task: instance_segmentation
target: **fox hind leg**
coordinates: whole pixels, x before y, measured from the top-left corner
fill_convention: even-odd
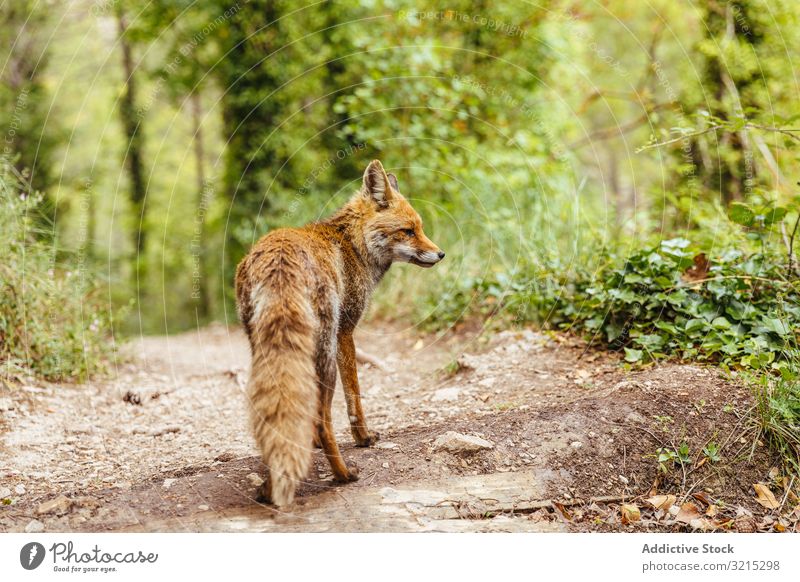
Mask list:
[[[330,464],[335,481],[344,483],[358,480],[358,469],[353,465],[348,465],[342,457],[334,435],[331,414],[331,405],[334,393],[337,372],[335,357],[327,358],[323,365],[318,366],[319,382],[319,396],[321,404],[321,416],[319,438],[324,452]]]

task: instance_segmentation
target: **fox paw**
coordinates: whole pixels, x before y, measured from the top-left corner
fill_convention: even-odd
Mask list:
[[[359,472],[358,467],[354,464],[350,463],[346,463],[347,470],[347,474],[341,477],[342,478],[334,476],[334,481],[340,483],[346,483],[350,482],[357,481],[359,477]]]
[[[361,447],[368,447],[372,446],[377,443],[380,437],[379,433],[375,431],[367,430],[367,437],[363,439],[356,438],[356,446]]]
[[[257,488],[256,492],[256,496],[255,500],[259,503],[270,504],[272,503],[271,494],[271,489],[269,477],[267,477],[261,485]]]

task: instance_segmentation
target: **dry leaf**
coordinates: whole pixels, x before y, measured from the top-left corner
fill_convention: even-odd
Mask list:
[[[630,504],[623,504],[621,508],[621,518],[623,524],[628,524],[632,522],[639,521],[641,517],[640,510],[636,505]]]
[[[717,515],[719,511],[719,510],[718,506],[714,505],[710,505],[706,511],[706,513],[705,511],[706,516],[713,517]]]
[[[701,518],[702,515],[697,506],[690,502],[685,502],[681,507],[675,519],[680,522],[690,524],[694,520]]]
[[[572,521],[572,517],[571,515],[564,505],[555,501],[551,501],[552,506],[556,509],[558,514],[566,521]]]
[[[766,484],[761,483],[757,483],[753,485],[753,487],[756,493],[757,497],[756,501],[767,509],[777,509],[780,505],[774,495]]]
[[[701,502],[706,505],[711,505],[711,501],[707,493],[703,491],[697,491],[699,492],[695,492],[692,496],[697,500]]]
[[[676,501],[676,495],[657,495],[647,499],[645,501],[658,510],[668,511]]]
[[[692,519],[689,523],[690,526],[695,529],[699,529],[705,531],[709,531],[717,529],[718,525],[712,521],[706,518],[700,518]]]
[[[708,275],[710,264],[705,253],[700,253],[693,258],[693,265],[688,268],[681,276],[682,280],[689,283],[704,280]]]

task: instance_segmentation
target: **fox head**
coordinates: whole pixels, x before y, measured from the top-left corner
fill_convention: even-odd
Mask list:
[[[388,266],[393,262],[405,262],[426,268],[432,267],[445,257],[445,253],[425,235],[421,219],[419,215],[400,192],[396,177],[392,174],[387,174],[379,160],[373,160],[366,169],[361,190],[356,196],[362,220],[363,233],[367,251],[376,263]]]

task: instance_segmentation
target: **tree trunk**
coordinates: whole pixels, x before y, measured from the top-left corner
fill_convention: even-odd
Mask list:
[[[207,283],[205,259],[206,246],[204,238],[205,234],[205,218],[210,202],[210,193],[206,180],[204,142],[202,128],[202,105],[198,89],[190,94],[190,102],[194,134],[193,138],[196,169],[197,206],[196,220],[192,248],[194,262],[192,293],[192,297],[196,304],[196,313],[198,321],[206,321],[210,313],[210,301]]]
[[[120,118],[128,145],[125,159],[130,181],[130,200],[135,221],[133,232],[134,263],[133,274],[135,288],[146,287],[146,216],[145,212],[146,186],[144,174],[142,148],[141,113],[136,110],[135,79],[135,67],[133,62],[132,47],[126,36],[127,21],[122,9],[117,9],[117,19],[119,40],[122,51],[122,62],[125,81],[119,109]]]

